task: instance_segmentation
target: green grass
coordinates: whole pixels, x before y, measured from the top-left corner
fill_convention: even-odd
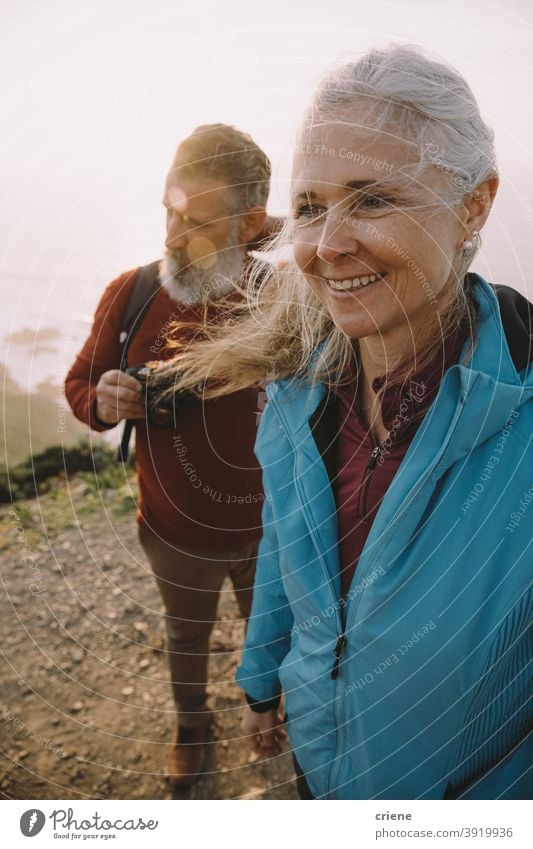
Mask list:
[[[80,472],[69,479],[58,477],[48,478],[43,486],[47,489],[34,498],[19,500],[11,506],[5,505],[0,509],[0,550],[25,541],[30,547],[41,543],[67,529],[74,527],[85,518],[100,513],[118,517],[129,514],[134,517],[137,495],[137,488],[134,469],[117,465],[96,472]]]

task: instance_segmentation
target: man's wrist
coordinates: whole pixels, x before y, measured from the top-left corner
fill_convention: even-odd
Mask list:
[[[93,409],[93,418],[95,423],[104,428],[113,428],[118,424],[120,420],[112,422],[107,422],[100,417],[98,413],[98,404],[95,398]]]

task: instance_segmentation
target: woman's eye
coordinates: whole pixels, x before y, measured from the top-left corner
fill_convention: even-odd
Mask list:
[[[310,204],[304,204],[297,207],[294,211],[294,218],[298,220],[313,220],[319,217],[325,213],[325,210],[323,208]]]
[[[389,205],[387,201],[382,196],[369,194],[363,196],[354,204],[354,208],[360,208],[368,210],[375,210],[383,208]]]
[[[363,199],[363,205],[368,208],[377,208],[383,204],[383,198],[373,195],[369,195]]]

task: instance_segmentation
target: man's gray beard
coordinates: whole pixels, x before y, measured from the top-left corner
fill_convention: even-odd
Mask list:
[[[160,265],[160,282],[171,298],[183,304],[190,305],[215,301],[227,295],[235,289],[235,284],[242,275],[244,263],[244,255],[242,249],[235,242],[218,254],[212,266],[208,269],[202,269],[194,266],[188,258],[185,250],[171,251],[166,251]]]

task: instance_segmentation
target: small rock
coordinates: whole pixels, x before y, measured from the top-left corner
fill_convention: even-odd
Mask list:
[[[241,799],[255,799],[262,795],[265,789],[260,787],[251,787],[248,792],[239,797]]]
[[[141,621],[137,621],[135,622],[134,623],[134,629],[138,632],[143,632],[147,630],[148,626],[147,622]]]
[[[80,647],[75,647],[70,651],[70,656],[73,661],[77,663],[81,662],[84,658],[85,654],[84,650]]]
[[[122,688],[121,693],[125,696],[129,696],[133,694],[134,690],[134,688],[130,686],[125,686],[127,687]]]
[[[80,700],[73,703],[70,708],[70,712],[73,713],[77,713],[83,710],[84,706],[85,706],[83,701]]]
[[[151,661],[149,659],[145,658],[139,661],[139,668],[144,669],[145,669],[150,666]]]

